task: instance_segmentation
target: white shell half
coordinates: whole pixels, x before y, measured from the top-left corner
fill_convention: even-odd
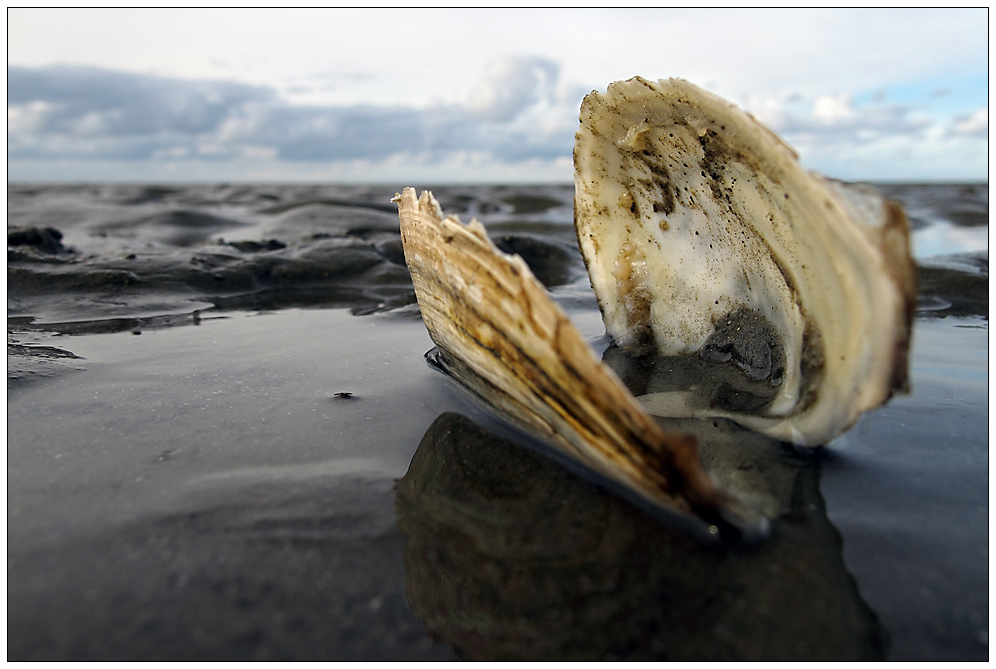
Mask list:
[[[722,415],[774,437],[804,445],[825,444],[853,424],[857,417],[906,387],[907,355],[915,296],[915,270],[909,252],[908,229],[902,210],[870,189],[842,184],[803,169],[793,151],[764,126],[735,106],[681,79],[650,82],[639,77],[610,85],[606,93],[593,92],[583,101],[575,147],[575,222],[579,242],[609,335],[621,347],[668,356],[698,352],[708,358],[729,357],[754,379],[767,379],[775,389],[772,401],[760,411],[742,414],[702,407],[695,415]],[[655,397],[639,398],[653,412]]]

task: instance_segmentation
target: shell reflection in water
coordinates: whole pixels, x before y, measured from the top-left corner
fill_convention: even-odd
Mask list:
[[[605,658],[695,660],[867,660],[883,658],[883,634],[843,565],[839,536],[827,519],[818,489],[818,458],[800,456],[776,443],[722,420],[707,422],[690,419],[672,427],[698,432],[709,473],[781,518],[771,540],[737,552],[705,544],[671,528],[552,463],[490,433],[460,414],[442,414],[426,432],[405,477],[398,482],[396,504],[400,528],[408,536],[404,557],[407,598],[413,610],[436,640],[449,645],[460,658],[483,660],[596,660]]]

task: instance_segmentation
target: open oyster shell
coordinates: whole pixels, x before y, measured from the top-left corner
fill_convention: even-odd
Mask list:
[[[506,255],[495,247],[478,221],[463,225],[456,217],[444,217],[437,201],[426,191],[418,199],[413,188],[407,188],[397,198],[404,252],[426,328],[445,359],[440,363],[462,383],[517,424],[525,427],[559,450],[656,504],[699,518],[728,539],[765,533],[768,521],[714,485],[700,464],[693,435],[666,432],[645,412],[607,366],[599,361],[584,339],[519,256]]]
[[[575,147],[575,222],[578,239],[609,335],[619,346],[638,355],[678,356],[696,352],[705,359],[732,362],[749,378],[770,385],[771,399],[758,411],[736,412],[669,394],[641,396],[644,406],[657,415],[720,415],[777,438],[803,445],[825,444],[853,424],[859,415],[907,388],[907,357],[915,298],[915,269],[910,256],[907,223],[899,204],[883,200],[873,190],[835,182],[801,168],[795,153],[755,119],[731,104],[683,80],[648,81],[639,77],[610,85],[606,93],[592,92],[583,101]]]

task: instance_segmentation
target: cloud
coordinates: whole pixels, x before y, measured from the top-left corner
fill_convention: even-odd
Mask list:
[[[424,147],[427,121],[423,112],[411,108],[351,107],[299,107],[282,104],[258,105],[235,110],[217,137],[218,144],[231,150],[244,146],[267,147],[273,149],[277,158],[295,161],[348,160],[360,158],[379,160],[401,152],[418,150]]]
[[[559,65],[547,59],[510,56],[499,59],[488,66],[482,82],[472,91],[466,107],[475,117],[489,121],[506,122],[514,119],[529,106],[538,102],[551,99],[551,94],[555,91],[559,72]]]
[[[8,154],[9,158],[74,157],[148,159],[163,151],[196,153],[199,139],[215,133],[229,117],[232,110],[248,104],[273,101],[274,95],[268,88],[230,82],[189,81],[81,67],[8,68]]]
[[[16,109],[41,102],[47,106],[41,124],[36,130],[56,134],[138,136],[165,132],[187,134],[209,132],[218,126],[232,108],[248,102],[270,100],[274,95],[268,88],[230,82],[204,81],[190,81],[81,67],[51,67],[38,69],[8,68],[8,107]]]
[[[401,106],[307,106],[290,104],[272,88],[219,81],[194,81],[79,67],[8,68],[8,156],[15,159],[68,158],[170,160],[184,157],[215,161],[267,155],[286,161],[316,161],[383,160],[398,155],[437,161],[454,152],[483,153],[502,163],[571,155],[576,101],[566,102],[557,84],[558,64],[548,60],[527,57],[502,59],[489,68],[467,105],[440,105],[424,109]]]
[[[953,118],[953,123],[949,130],[950,136],[970,138],[988,139],[988,108],[977,110],[971,114],[957,115]]]
[[[302,104],[300,98],[273,87],[223,81],[191,80],[79,67],[8,67],[8,164],[10,179],[156,179],[170,172],[200,179],[279,178],[313,178],[363,181],[390,178],[451,180],[569,180],[578,109],[586,89],[563,79],[557,61],[522,54],[500,58],[488,66],[462,102],[409,105],[365,104]],[[741,105],[797,148],[805,165],[840,178],[935,178],[939,176],[986,173],[988,110],[965,106],[929,116],[929,107],[891,103],[885,95],[807,94],[797,92],[744,98]]]
[[[782,98],[752,99],[747,100],[747,107],[761,121],[790,140],[813,141],[852,144],[893,136],[920,137],[934,123],[929,119],[919,115],[912,107],[899,104],[884,104],[884,95],[875,95],[871,104],[857,105],[850,93],[820,95],[807,102],[797,95]]]

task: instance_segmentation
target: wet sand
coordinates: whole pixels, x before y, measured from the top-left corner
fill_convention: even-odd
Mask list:
[[[397,262],[387,210],[354,205],[384,203],[376,189],[318,193],[279,187],[222,191],[239,202],[205,204],[221,190],[110,190],[89,199],[70,189],[43,191],[44,207],[19,191],[10,196],[15,224],[59,229],[63,238],[8,246],[8,643],[10,659],[337,659],[984,659],[988,657],[988,255],[938,256],[920,263],[938,270],[921,294],[911,368],[913,392],[862,418],[851,431],[816,453],[796,451],[723,422],[699,425],[713,469],[767,495],[780,514],[772,542],[731,552],[698,543],[600,481],[557,465],[537,446],[503,426],[422,357],[432,347]],[[525,255],[599,352],[608,343],[569,233],[569,189],[478,189],[446,191],[444,205],[482,215],[493,236]],[[223,216],[237,224],[164,215],[181,210]],[[347,258],[360,258],[348,271],[321,276]]]

